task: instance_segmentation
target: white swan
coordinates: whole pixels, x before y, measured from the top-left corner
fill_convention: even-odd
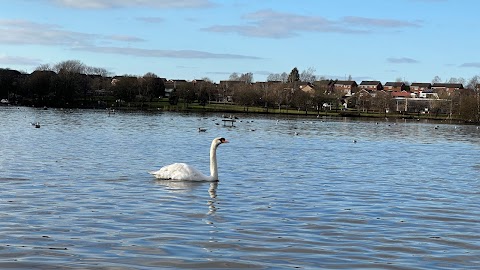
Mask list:
[[[224,138],[219,138],[215,138],[212,142],[210,150],[210,176],[205,175],[195,168],[187,164],[183,163],[176,163],[169,165],[163,167],[157,171],[148,172],[153,175],[158,179],[171,180],[178,180],[201,181],[218,181],[218,175],[216,153],[217,148],[220,144],[229,142]]]

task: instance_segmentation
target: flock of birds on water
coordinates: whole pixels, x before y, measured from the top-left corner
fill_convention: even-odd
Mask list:
[[[158,179],[165,180],[197,181],[218,181],[218,175],[216,155],[216,151],[219,145],[229,142],[224,138],[218,137],[213,139],[210,149],[210,175],[205,175],[191,165],[183,163],[176,163],[165,166],[155,171],[150,171],[149,173]],[[223,127],[235,127],[234,122],[244,122],[237,117],[232,115],[229,116],[222,115]],[[199,133],[204,133],[208,131],[208,129],[204,127],[198,127],[197,129]],[[30,124],[35,128],[41,128],[40,122],[37,121]],[[297,127],[293,127],[295,131],[291,134],[297,136],[301,134],[297,131],[296,132]],[[110,108],[107,112],[109,116],[116,112]],[[315,121],[300,121],[304,124],[313,124]],[[394,123],[387,123],[388,126],[397,125],[395,121]],[[212,120],[215,121],[215,125],[220,125],[216,118]],[[440,128],[440,124],[433,127],[436,130]],[[276,126],[282,121],[276,119]],[[246,123],[254,122],[254,120],[247,120]],[[249,131],[255,131],[255,128],[250,128]],[[352,142],[357,143],[357,139],[353,139]],[[375,122],[376,126],[380,124],[379,122]],[[323,118],[320,122],[326,122]],[[456,129],[459,127],[455,126],[453,127]],[[384,120],[388,121],[388,117]],[[65,112],[72,112],[71,110]],[[476,129],[480,128],[478,125]]]

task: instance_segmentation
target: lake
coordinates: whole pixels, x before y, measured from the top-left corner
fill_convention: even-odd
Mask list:
[[[278,116],[238,115],[234,127],[223,126],[221,114],[202,114],[122,112],[108,113],[101,110],[47,110],[3,105],[0,109],[0,269],[275,269],[478,269],[480,262],[480,132],[477,126],[397,119],[310,118]],[[188,162],[205,173],[209,172],[209,148],[212,138],[225,137],[231,143],[219,145],[219,183],[168,181],[156,180],[147,172],[175,162]],[[30,123],[39,121],[41,128],[36,128]],[[198,127],[206,128],[207,132],[198,132]]]

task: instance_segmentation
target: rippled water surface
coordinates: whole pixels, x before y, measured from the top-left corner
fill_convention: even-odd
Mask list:
[[[475,126],[456,126],[451,124],[384,119],[371,121],[318,118],[294,118],[239,115],[234,127],[223,127],[221,114],[132,113],[74,110],[46,110],[0,106],[0,269],[160,269],[164,268],[207,269],[237,268],[262,269],[480,269],[480,130]],[[219,135],[231,141],[218,148],[220,183],[199,183],[158,181],[146,172],[174,162],[188,162],[208,174],[208,153],[211,140]],[[36,128],[30,123],[40,121],[41,128]],[[197,132],[198,126],[207,128],[206,132]]]

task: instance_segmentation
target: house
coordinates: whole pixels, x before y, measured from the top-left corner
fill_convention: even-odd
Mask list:
[[[433,99],[439,99],[439,98],[438,94],[431,89],[427,89],[429,90],[421,91],[418,93],[418,97],[420,98]]]
[[[309,94],[313,95],[315,92],[315,87],[314,89],[313,84],[309,83],[302,83],[299,85],[299,89]]]
[[[459,83],[434,83],[431,87],[431,89],[438,93],[438,92],[445,91],[450,94],[461,89],[464,89],[463,84]]]
[[[342,96],[352,96],[353,93],[357,90],[358,86],[358,84],[354,81],[346,80],[348,81],[343,81],[337,80],[336,82],[335,80],[333,87],[335,89],[333,90],[342,94]]]
[[[374,91],[383,90],[383,87],[380,81],[362,81],[359,86],[360,89],[363,89],[369,91]]]
[[[407,91],[403,90],[404,91],[395,91],[391,92],[392,97],[395,98],[410,98],[412,97],[412,93],[411,93]]]
[[[384,86],[384,90],[387,91],[395,91],[399,92],[407,90],[407,85],[403,82],[387,82]]]
[[[431,83],[412,83],[410,86],[410,91],[417,94],[417,95],[421,92],[429,91],[431,88]]]
[[[334,89],[335,81],[330,79],[331,80],[323,80],[315,81],[313,84],[316,89],[322,90],[322,92],[326,93],[330,93],[334,91]]]

